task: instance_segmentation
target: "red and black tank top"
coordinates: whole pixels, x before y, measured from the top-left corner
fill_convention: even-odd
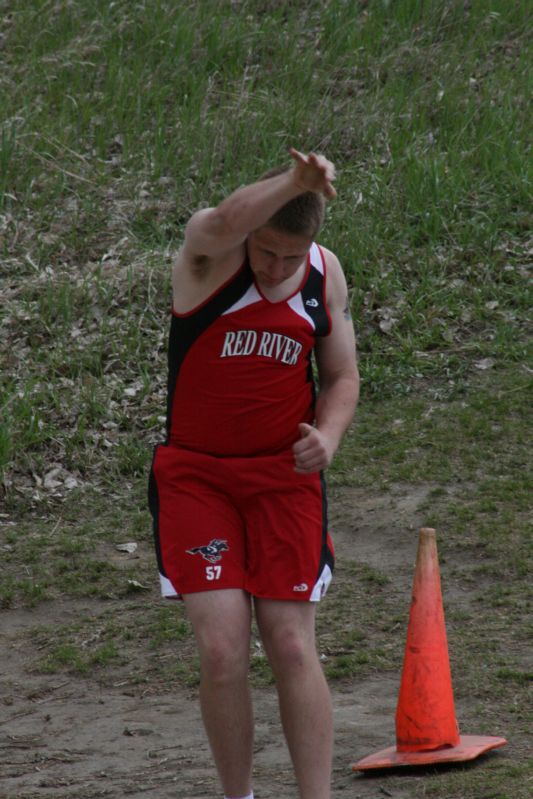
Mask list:
[[[313,421],[315,396],[311,357],[317,337],[329,335],[331,321],[325,298],[326,273],[324,256],[320,247],[314,243],[309,252],[306,272],[299,289],[284,301],[272,302],[262,296],[247,261],[233,277],[197,308],[185,314],[172,313],[168,355],[169,366],[167,416],[167,444],[218,456],[247,456],[273,454],[290,447],[299,437],[298,423]]]

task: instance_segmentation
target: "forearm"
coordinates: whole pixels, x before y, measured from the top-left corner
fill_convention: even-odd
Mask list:
[[[295,472],[302,474],[309,474],[327,469],[331,463],[344,433],[352,420],[358,399],[359,385],[357,371],[353,374],[340,377],[322,386],[316,405],[315,426],[311,426],[305,423],[299,424],[299,431],[300,437],[293,446],[293,451],[295,462]]]
[[[184,251],[193,257],[198,255],[211,256],[219,254],[241,245],[250,233],[265,225],[280,208],[301,194],[309,191],[323,194],[328,199],[337,195],[331,181],[335,180],[335,170],[333,164],[323,157],[312,153],[306,156],[292,148],[290,152],[293,162],[293,166],[277,175],[238,189],[216,207],[203,209],[193,214],[186,227]]]
[[[231,235],[237,238],[245,237],[252,231],[264,225],[283,205],[302,193],[303,189],[299,186],[294,177],[294,169],[290,170],[274,177],[251,184],[235,191],[216,208],[216,221],[224,235]]]
[[[359,396],[359,377],[356,372],[354,375],[339,378],[321,387],[318,396],[316,406],[316,427],[329,441],[333,451],[337,449],[346,430],[353,419]]]

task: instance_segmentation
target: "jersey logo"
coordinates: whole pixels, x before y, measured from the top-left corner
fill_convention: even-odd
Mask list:
[[[312,298],[305,301],[305,305],[310,307],[314,308],[318,307],[319,304],[317,300],[318,299]]]
[[[189,554],[201,554],[205,560],[213,564],[221,560],[223,551],[230,551],[226,540],[216,539],[212,539],[209,544],[197,547],[186,551]]]
[[[294,592],[305,592],[308,590],[308,586],[306,583],[302,583],[294,586],[293,589]]]
[[[289,365],[296,365],[304,346],[297,340],[285,335],[276,332],[264,331],[260,332],[252,329],[250,330],[226,331],[220,354],[220,358],[243,356],[255,356],[267,358]]]

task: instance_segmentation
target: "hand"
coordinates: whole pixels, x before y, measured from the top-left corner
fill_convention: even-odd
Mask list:
[[[326,437],[317,428],[302,422],[299,426],[300,438],[293,446],[293,451],[295,463],[295,471],[300,474],[308,474],[324,470],[329,466],[333,458],[334,453],[334,449]]]
[[[291,147],[290,154],[295,163],[294,168],[294,178],[297,185],[305,191],[311,191],[324,194],[328,199],[332,199],[336,197],[336,192],[332,184],[335,179],[335,168],[333,164],[323,156],[312,153],[305,155]]]

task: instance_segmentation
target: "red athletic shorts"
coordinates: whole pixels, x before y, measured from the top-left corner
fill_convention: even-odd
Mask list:
[[[169,597],[215,589],[242,589],[259,598],[317,601],[324,595],[331,580],[334,561],[333,547],[327,529],[327,506],[324,480],[321,474],[300,475],[295,472],[292,451],[261,457],[216,457],[167,445],[156,447],[150,476],[149,495],[163,596]]]

